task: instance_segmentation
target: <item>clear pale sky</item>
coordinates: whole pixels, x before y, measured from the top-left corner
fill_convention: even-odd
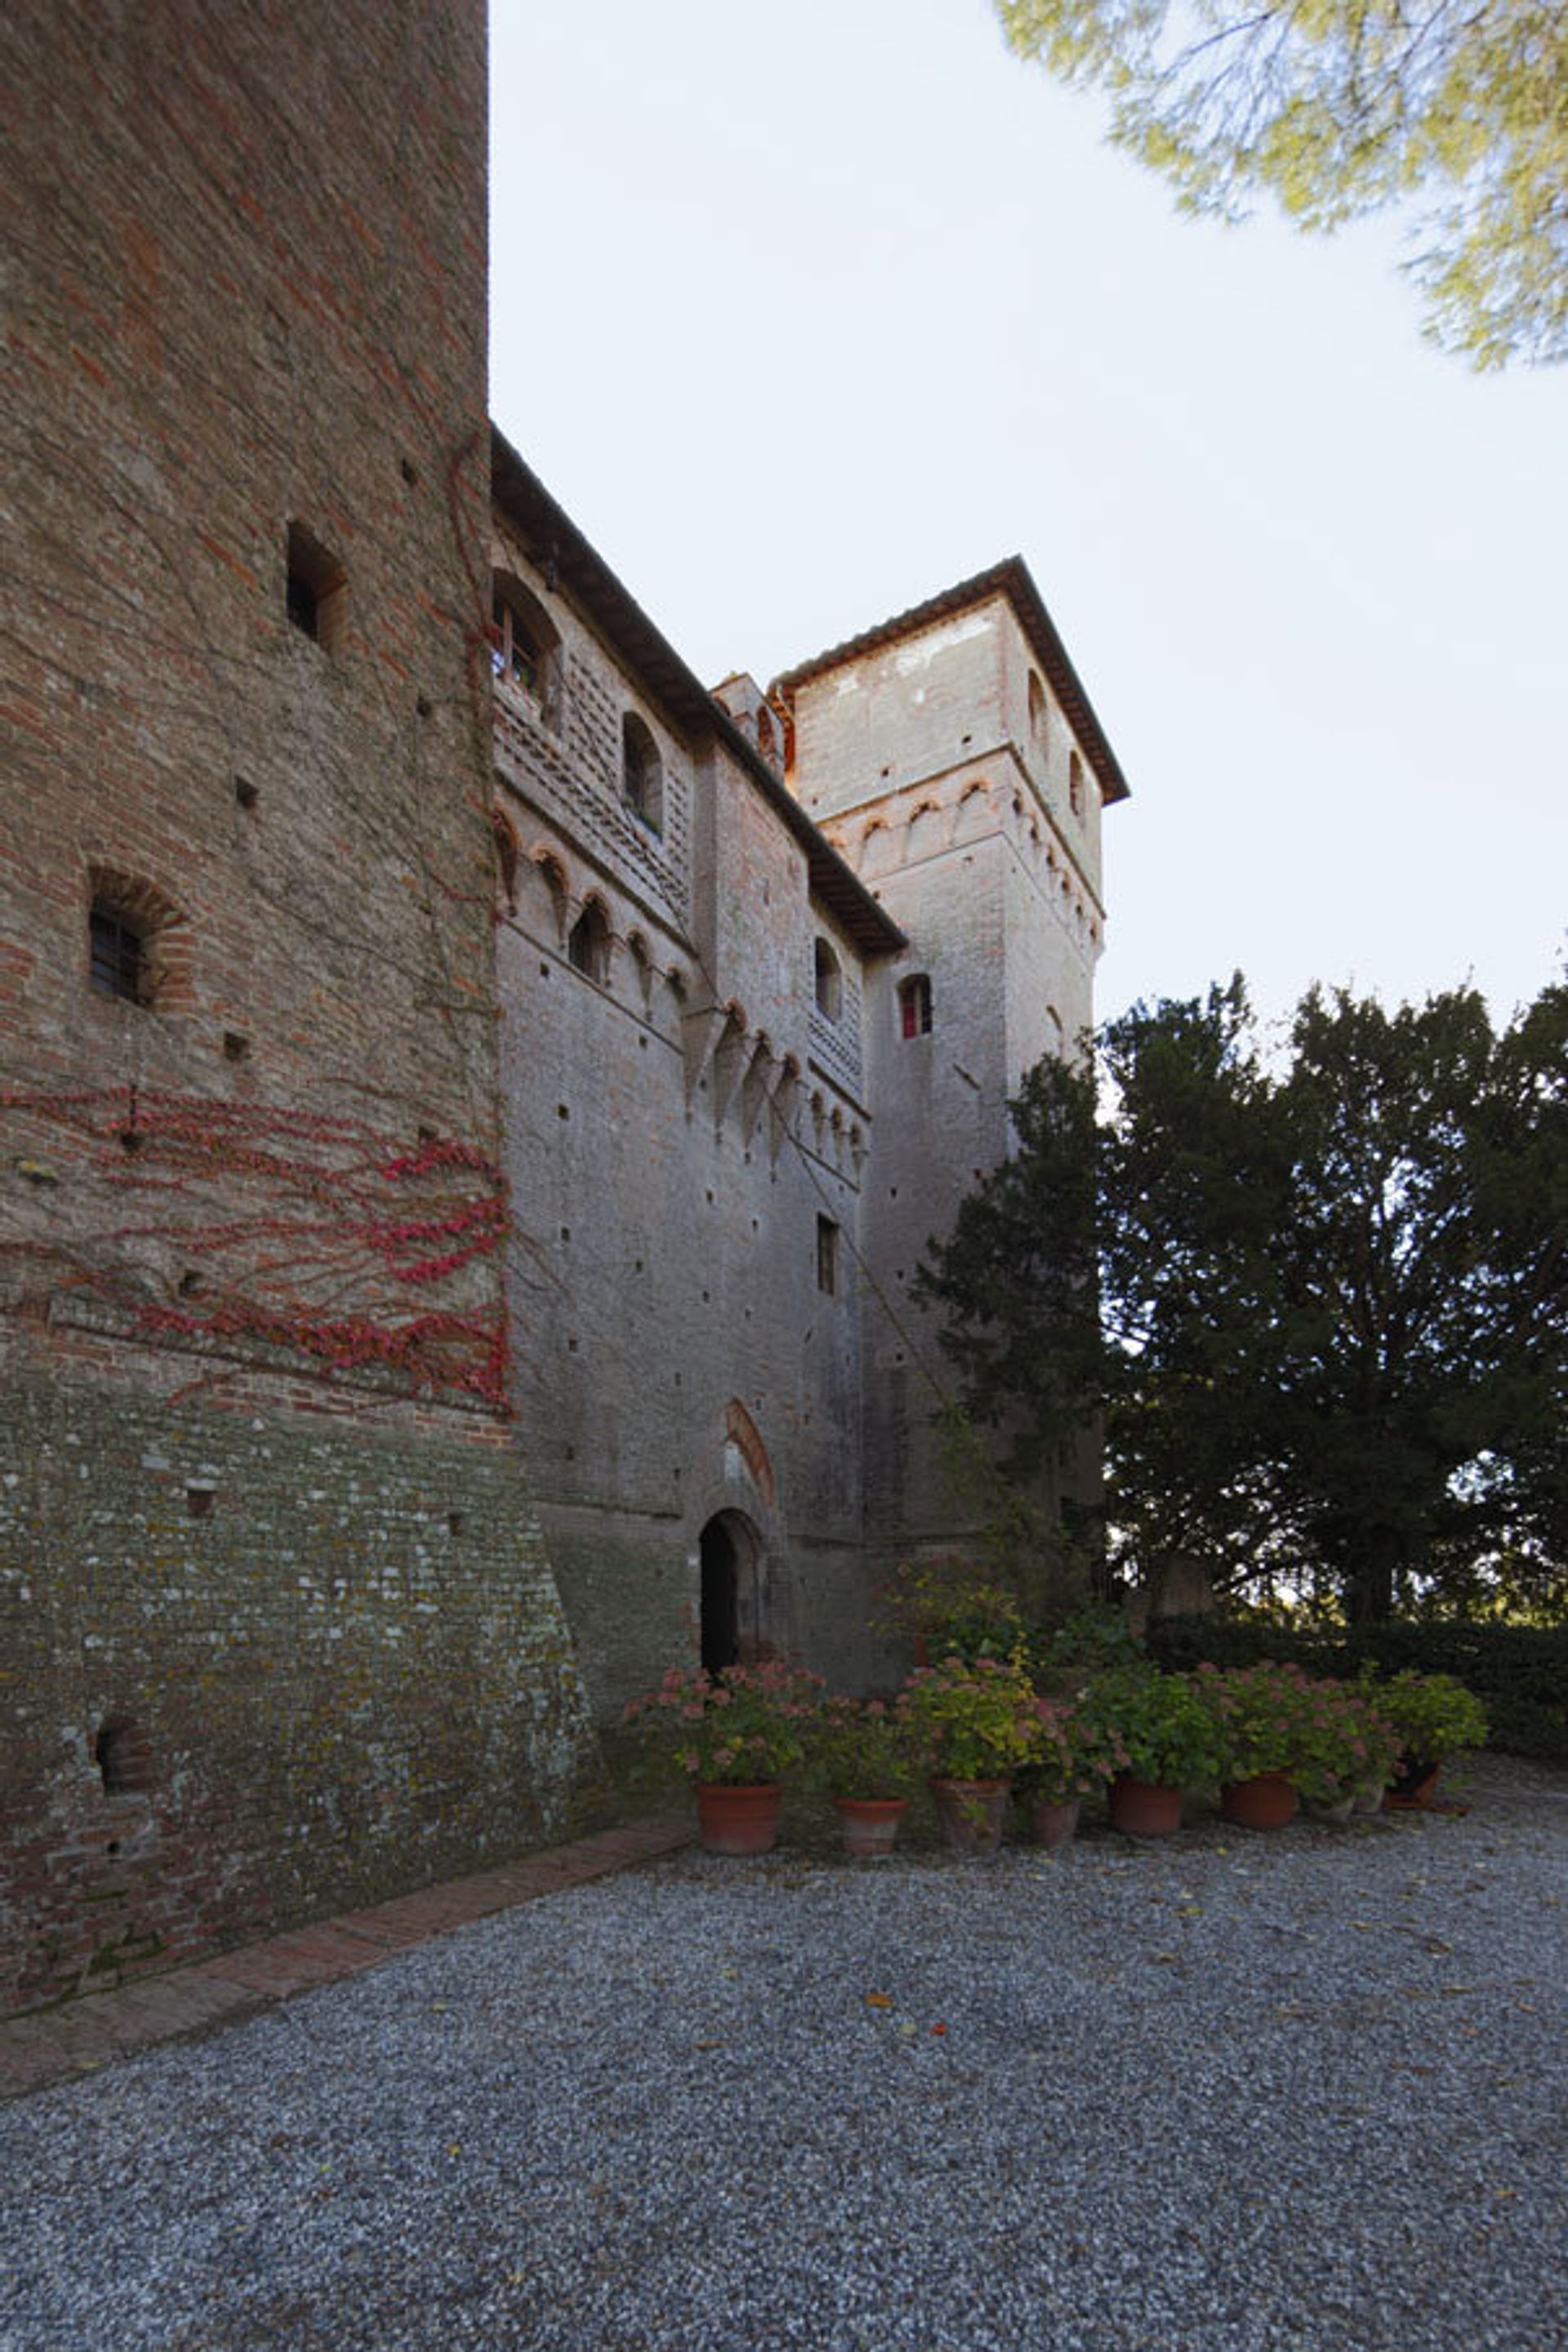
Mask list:
[[[1016,551],[1026,559],[1133,787],[1106,824],[1110,944],[1097,990],[1102,1016],[1142,996],[1192,994],[1239,966],[1269,1018],[1316,979],[1399,1000],[1473,978],[1500,1020],[1561,971],[1568,930],[1567,371],[1479,377],[1424,344],[1390,226],[1305,240],[1262,216],[1236,230],[1178,218],[1163,184],[1102,144],[1101,108],[1010,58],[986,0],[597,0],[581,6],[492,0],[492,414],[695,671],[710,684],[736,667],[772,675]]]

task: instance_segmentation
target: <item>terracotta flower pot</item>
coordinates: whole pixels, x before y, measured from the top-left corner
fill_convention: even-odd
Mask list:
[[[1294,1818],[1299,1806],[1298,1791],[1283,1773],[1272,1770],[1224,1785],[1219,1797],[1223,1818],[1234,1824],[1259,1831],[1282,1827]]]
[[[967,1780],[932,1778],[930,1785],[946,1843],[952,1850],[978,1854],[993,1854],[998,1850],[1011,1783],[1009,1779]]]
[[[1153,1837],[1172,1834],[1181,1827],[1183,1792],[1179,1788],[1144,1781],[1124,1773],[1112,1780],[1107,1798],[1111,1826],[1134,1837]]]
[[[1030,1807],[1030,1827],[1033,1843],[1041,1847],[1053,1850],[1069,1842],[1076,1834],[1080,1809],[1080,1799],[1074,1799],[1058,1801],[1037,1800]]]
[[[696,1790],[700,1836],[706,1851],[714,1854],[733,1857],[752,1856],[771,1851],[776,1841],[782,1790],[779,1783],[749,1785],[700,1784]]]
[[[1425,1810],[1432,1804],[1436,1797],[1439,1763],[1418,1759],[1414,1761],[1402,1761],[1384,1799],[1384,1808],[1391,1811]]]
[[[831,1800],[839,1818],[845,1851],[852,1859],[864,1860],[885,1858],[893,1852],[900,1822],[907,1808],[908,1799],[856,1799],[836,1796]]]

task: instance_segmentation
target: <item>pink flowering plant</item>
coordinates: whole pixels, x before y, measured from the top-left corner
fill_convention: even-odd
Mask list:
[[[1070,1702],[1050,1697],[1036,1697],[1036,1718],[1027,1756],[1015,1775],[1015,1792],[1031,1802],[1061,1804],[1096,1793],[1105,1783],[1128,1768],[1128,1755],[1113,1719]]]
[[[670,1667],[660,1685],[625,1708],[623,1722],[639,1742],[646,1766],[653,1771],[673,1772],[703,1785],[753,1786],[776,1782],[801,1762],[824,1687],[820,1677],[775,1660],[753,1666],[735,1665],[713,1675],[702,1668]]]
[[[1356,1788],[1385,1778],[1398,1752],[1398,1736],[1367,1695],[1335,1682],[1312,1679],[1295,1665],[1263,1660],[1253,1665],[1222,1672],[1208,1664],[1198,1668],[1194,1680],[1213,1717],[1217,1738],[1219,1778],[1233,1782],[1272,1772],[1283,1774],[1304,1798],[1329,1805],[1338,1801]]]
[[[918,1761],[907,1700],[902,1696],[891,1702],[837,1696],[828,1698],[806,1728],[805,1771],[810,1782],[829,1796],[858,1800],[894,1799],[907,1796],[917,1774]]]
[[[1342,1683],[1314,1685],[1320,1695],[1312,1720],[1308,1724],[1300,1758],[1291,1776],[1300,1792],[1312,1802],[1333,1805],[1357,1790],[1384,1789],[1394,1775],[1400,1753],[1400,1733],[1368,1692]]]
[[[936,1778],[960,1780],[1007,1779],[1028,1758],[1037,1721],[1034,1691],[1021,1661],[982,1656],[967,1662],[954,1653],[930,1668],[917,1669],[908,1679],[903,1691],[916,1753],[923,1770]]]

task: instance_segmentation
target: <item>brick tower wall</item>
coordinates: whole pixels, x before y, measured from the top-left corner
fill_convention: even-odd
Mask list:
[[[344,0],[329,11],[195,0],[15,0],[0,26],[10,285],[3,451],[11,551],[0,678],[10,739],[0,837],[0,1689],[11,1720],[0,1759],[0,2007],[57,1996],[218,1938],[516,1848],[562,1822],[593,1769],[592,1740],[552,1578],[510,1454],[490,916],[484,14],[480,0]]]

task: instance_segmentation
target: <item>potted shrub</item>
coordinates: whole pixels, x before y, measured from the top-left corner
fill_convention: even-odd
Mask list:
[[[905,1685],[905,1706],[916,1752],[928,1776],[948,1843],[963,1851],[994,1852],[998,1844],[1012,1773],[1028,1756],[1036,1721],[1036,1698],[1025,1669],[1016,1660],[979,1657],[971,1662],[953,1653],[931,1668],[916,1669]]]
[[[1291,1771],[1294,1783],[1306,1804],[1322,1819],[1347,1820],[1361,1790],[1369,1791],[1370,1810],[1377,1810],[1400,1749],[1399,1735],[1364,1691],[1338,1682],[1309,1682],[1309,1698],[1299,1727],[1298,1753]]]
[[[1082,1799],[1099,1790],[1124,1767],[1127,1759],[1115,1726],[1068,1702],[1042,1696],[1036,1700],[1036,1720],[1027,1756],[1014,1776],[1014,1791],[1029,1813],[1032,1835],[1036,1843],[1053,1849],[1075,1835]]]
[[[1112,1825],[1131,1835],[1167,1835],[1180,1827],[1184,1789],[1217,1779],[1219,1744],[1212,1714],[1191,1677],[1136,1668],[1097,1678],[1081,1703],[1092,1718],[1118,1736],[1128,1760],[1111,1781],[1108,1801]]]
[[[1296,1768],[1301,1759],[1310,1685],[1300,1667],[1264,1659],[1251,1665],[1222,1671],[1208,1664],[1199,1667],[1194,1680],[1215,1721],[1222,1815],[1235,1824],[1258,1829],[1281,1827],[1296,1814],[1299,1801]]]
[[[1488,1723],[1482,1704],[1458,1678],[1445,1674],[1424,1675],[1406,1669],[1389,1680],[1370,1685],[1371,1699],[1397,1732],[1401,1750],[1387,1803],[1398,1806],[1424,1806],[1431,1801],[1440,1764],[1452,1756],[1484,1745]]]
[[[877,1859],[891,1853],[917,1769],[906,1703],[838,1696],[829,1698],[808,1726],[805,1767],[807,1780],[827,1795],[837,1813],[846,1850],[855,1859]]]
[[[908,1641],[921,1667],[953,1654],[968,1661],[984,1655],[1005,1660],[1013,1656],[1023,1636],[1023,1621],[1016,1599],[991,1573],[969,1561],[952,1558],[903,1562],[878,1593],[877,1630]]]
[[[819,1678],[777,1661],[752,1667],[735,1665],[716,1675],[699,1668],[670,1667],[659,1686],[627,1705],[623,1720],[639,1740],[647,1770],[685,1778],[696,1785],[700,1835],[707,1851],[730,1856],[768,1852],[775,1842],[784,1775],[800,1762],[823,1686]]]

